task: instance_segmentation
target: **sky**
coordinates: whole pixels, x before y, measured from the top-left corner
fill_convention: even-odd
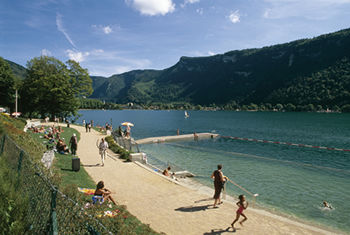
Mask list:
[[[181,56],[197,57],[224,53],[228,51],[269,46],[304,38],[310,38],[344,29],[350,28],[350,0],[0,0],[0,56],[24,66],[33,58],[43,55],[52,56],[64,62],[70,59],[77,61],[93,75],[106,77],[136,69],[165,69],[177,63]]]

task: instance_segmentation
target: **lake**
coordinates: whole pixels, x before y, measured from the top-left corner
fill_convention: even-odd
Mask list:
[[[139,147],[142,151],[147,153],[149,162],[160,167],[164,167],[168,164],[187,170],[197,175],[196,180],[205,185],[212,187],[212,181],[209,177],[218,164],[222,164],[224,174],[251,192],[258,193],[257,202],[258,206],[270,211],[315,224],[324,225],[345,231],[350,233],[350,152],[293,146],[223,138],[216,139],[144,145]],[[225,136],[239,137],[320,146],[343,149],[350,149],[350,114],[322,113],[251,112],[217,111],[189,111],[190,118],[185,119],[183,111],[109,110],[80,110],[81,117],[78,122],[94,120],[94,124],[104,125],[111,122],[116,129],[121,122],[128,121],[135,124],[131,131],[132,137],[136,139],[157,136],[176,135],[176,129],[180,130],[181,134],[187,134],[195,132],[210,132]],[[235,197],[245,192],[231,184],[227,186],[227,193]],[[330,210],[324,210],[321,206],[323,200],[327,201],[336,209]]]

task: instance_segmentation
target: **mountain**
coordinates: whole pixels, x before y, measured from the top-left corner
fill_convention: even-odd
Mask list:
[[[131,102],[143,104],[157,102],[163,103],[176,102],[186,102],[202,105],[236,103],[240,104],[261,103],[306,105],[311,104],[328,106],[350,104],[350,28],[333,33],[323,35],[310,39],[304,39],[282,44],[255,49],[238,50],[207,57],[181,57],[178,63],[171,67],[163,70],[136,70],[109,77],[92,77],[93,81],[94,92],[91,97],[121,103]]]
[[[11,61],[5,59],[5,60],[10,66],[12,70],[14,75],[21,79],[25,79],[27,71],[28,70],[24,67]]]

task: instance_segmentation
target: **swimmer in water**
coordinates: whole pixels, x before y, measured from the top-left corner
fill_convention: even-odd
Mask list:
[[[327,201],[323,201],[323,205],[325,209],[326,208],[333,209],[331,205],[329,205]]]

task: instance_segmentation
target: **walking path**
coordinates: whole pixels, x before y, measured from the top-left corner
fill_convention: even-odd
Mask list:
[[[134,163],[125,163],[124,161],[107,157],[104,167],[100,167],[101,161],[96,143],[103,135],[93,130],[89,133],[85,133],[85,128],[73,125],[72,127],[78,130],[81,134],[77,153],[81,160],[81,163],[92,178],[96,182],[103,180],[107,188],[114,192],[112,196],[119,204],[126,205],[128,210],[145,224],[149,224],[155,231],[173,235],[174,234],[185,235],[192,234],[229,234],[233,233],[232,229],[230,225],[235,216],[237,206],[233,203],[226,201],[216,209],[212,209],[213,199],[212,201],[213,190],[209,194],[202,190],[194,190],[172,182]],[[236,229],[236,234],[331,234],[330,232],[314,227],[296,222],[259,210],[248,208],[245,213],[248,219],[242,228],[237,222]]]
[[[187,134],[171,136],[152,137],[141,139],[134,141],[138,144],[145,144],[158,143],[175,141],[194,140],[192,139],[197,138],[197,140],[204,139],[215,138],[219,136],[218,134],[206,133],[197,133],[195,137],[194,134]]]

